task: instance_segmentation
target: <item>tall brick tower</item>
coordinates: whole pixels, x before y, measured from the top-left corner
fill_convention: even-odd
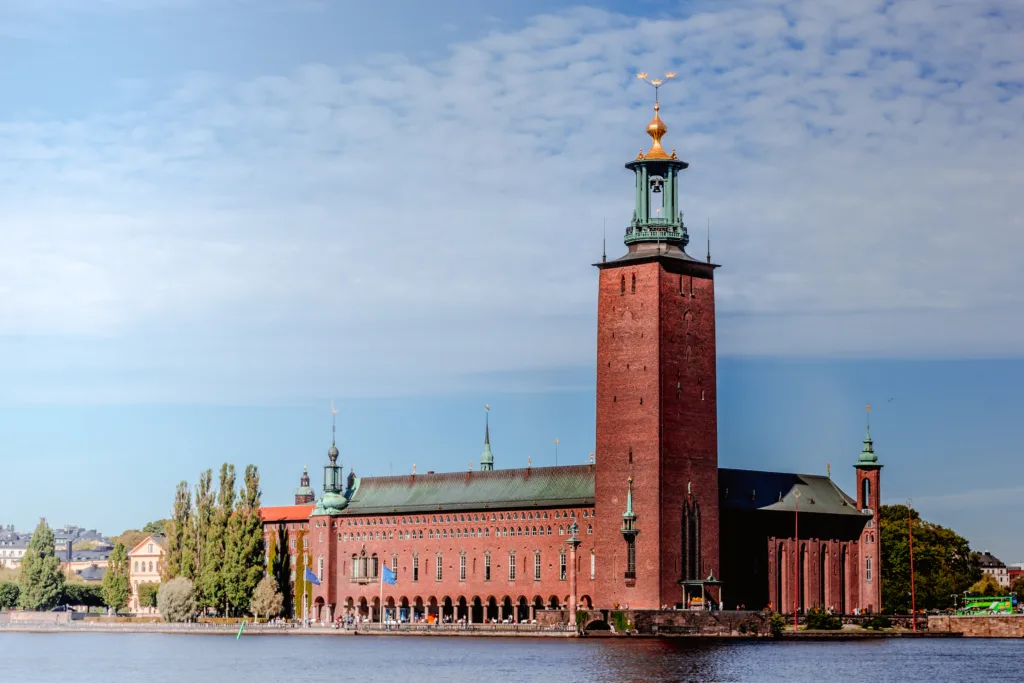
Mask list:
[[[882,466],[875,451],[868,421],[862,451],[855,466],[857,477],[857,508],[870,517],[861,533],[859,561],[861,565],[854,575],[859,577],[859,604],[862,609],[875,613],[882,612],[881,594],[880,474]],[[866,410],[870,416],[870,405]]]
[[[688,236],[679,203],[679,174],[689,165],[663,149],[660,140],[667,130],[656,99],[654,117],[646,129],[654,144],[625,166],[636,174],[635,210],[624,240],[629,252],[619,258],[599,263],[596,446],[597,463],[595,501],[597,545],[597,593],[602,607],[656,608],[684,603],[686,593],[701,595],[700,581],[719,576],[719,544],[715,317],[713,277],[715,266],[687,255]],[[718,598],[717,586],[706,595]]]

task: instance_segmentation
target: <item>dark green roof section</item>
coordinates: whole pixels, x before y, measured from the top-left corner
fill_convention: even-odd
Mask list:
[[[424,512],[594,505],[594,467],[590,465],[549,467],[360,478],[344,515],[361,515]]]
[[[720,507],[727,510],[760,510],[786,512],[795,512],[795,493],[799,491],[799,509],[801,514],[806,513],[828,514],[864,517],[864,513],[858,511],[855,500],[846,494],[827,476],[730,469],[723,469],[719,471]]]

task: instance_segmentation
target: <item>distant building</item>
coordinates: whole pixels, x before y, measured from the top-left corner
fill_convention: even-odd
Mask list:
[[[61,562],[67,576],[76,575],[80,576],[88,569],[91,575],[95,575],[96,570],[101,569],[106,570],[111,552],[109,549],[101,550],[93,550],[73,551],[69,542],[66,548]]]
[[[166,537],[162,535],[150,535],[134,547],[128,551],[129,565],[129,577],[132,594],[128,609],[135,613],[157,613],[157,609],[150,607],[144,607],[140,606],[138,588],[140,584],[149,583],[159,584],[161,580],[162,565],[166,546]]]
[[[979,559],[979,565],[984,573],[993,576],[1000,586],[1008,587],[1010,583],[1010,579],[1009,570],[1003,562],[986,550],[982,554]]]
[[[0,568],[13,569],[19,567],[27,548],[28,543],[31,539],[31,534],[24,534],[16,532],[11,526],[4,530],[0,531]]]

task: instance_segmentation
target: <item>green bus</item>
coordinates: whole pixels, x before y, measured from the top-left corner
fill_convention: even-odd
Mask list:
[[[994,596],[988,597],[984,596],[976,597],[966,597],[963,604],[957,615],[1009,614],[1013,614],[1016,606],[1016,596]]]

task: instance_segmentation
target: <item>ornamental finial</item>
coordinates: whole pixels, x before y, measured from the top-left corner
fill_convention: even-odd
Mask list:
[[[637,79],[642,80],[655,88],[654,116],[647,128],[647,132],[652,138],[653,142],[649,151],[638,158],[651,159],[670,159],[675,158],[674,149],[672,157],[666,153],[661,144],[661,139],[667,132],[667,127],[658,114],[660,110],[659,95],[660,87],[676,76],[675,72],[664,73],[664,79],[649,79],[646,72],[637,73]]]

